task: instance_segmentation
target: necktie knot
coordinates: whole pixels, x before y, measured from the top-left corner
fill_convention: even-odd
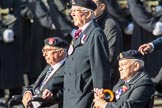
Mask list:
[[[51,66],[46,73],[46,75],[44,79],[44,82],[47,80],[53,70],[53,68]]]
[[[79,36],[82,31],[83,30],[80,29],[76,30],[74,37],[76,41],[77,38],[78,39]]]
[[[50,73],[54,70],[52,69],[54,68],[50,67],[47,72],[48,73]]]

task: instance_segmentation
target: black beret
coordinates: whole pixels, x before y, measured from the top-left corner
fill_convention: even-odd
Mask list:
[[[71,1],[72,5],[74,5],[79,6],[90,9],[95,11],[95,10],[97,7],[97,5],[95,4],[96,3],[91,0],[73,0]]]
[[[47,45],[61,48],[68,48],[69,45],[68,42],[59,37],[50,37],[52,38],[48,38],[44,40],[44,44]]]
[[[121,52],[119,55],[118,60],[125,59],[138,59],[143,60],[143,56],[139,51],[135,50],[127,50],[129,51]]]

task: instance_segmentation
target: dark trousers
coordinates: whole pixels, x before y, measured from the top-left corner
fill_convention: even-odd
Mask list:
[[[0,98],[5,96],[4,91],[3,89],[0,89]]]

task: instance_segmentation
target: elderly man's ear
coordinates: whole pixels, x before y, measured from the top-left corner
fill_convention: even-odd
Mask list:
[[[60,55],[64,54],[64,49],[61,49],[59,52]]]
[[[106,7],[104,3],[102,3],[100,4],[100,8],[103,12],[106,8]]]
[[[90,12],[86,12],[85,15],[86,19],[89,19],[91,16],[91,12],[89,11]]]
[[[134,64],[135,68],[134,66],[134,71],[138,71],[139,70],[141,66],[139,62],[135,62]]]

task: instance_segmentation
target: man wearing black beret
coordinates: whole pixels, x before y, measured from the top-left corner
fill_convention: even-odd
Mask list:
[[[48,38],[44,40],[44,44],[45,44],[42,50],[43,55],[48,65],[45,68],[39,76],[36,81],[33,85],[33,86],[26,88],[24,92],[22,101],[25,107],[26,107],[28,102],[32,99],[33,96],[41,96],[45,98],[47,97],[46,94],[41,93],[48,88],[49,90],[51,87],[55,87],[52,90],[53,96],[54,96],[58,93],[63,93],[58,90],[61,90],[63,87],[63,76],[64,64],[66,59],[66,55],[67,55],[66,51],[68,47],[68,43],[60,38],[58,37],[51,37],[53,38]],[[38,102],[34,103],[32,103],[32,106],[34,106],[34,108],[46,106],[50,105],[49,103],[43,104],[43,103],[41,104]],[[62,108],[62,104],[59,104],[59,107],[60,108]],[[62,102],[62,100],[58,100],[56,101]],[[54,107],[54,108],[58,108],[58,107]]]
[[[110,74],[109,55],[108,44],[107,39],[104,33],[95,20],[94,11],[97,7],[95,3],[91,0],[72,0],[72,2],[71,15],[74,21],[74,25],[78,27],[78,29],[75,33],[75,34],[68,51],[68,58],[66,61],[65,65],[64,84],[64,97],[63,102],[64,108],[90,108],[93,100],[93,95],[92,90],[94,87],[103,88],[110,88]]]
[[[117,99],[113,102],[106,102],[101,95],[103,95],[103,89],[94,88],[94,92],[95,90],[94,97],[95,95],[94,104],[95,102],[94,107],[97,108],[148,108],[148,107],[152,94],[154,94],[154,86],[149,75],[144,71],[144,67],[143,56],[141,53],[136,50],[131,50],[120,53],[118,60],[119,58],[119,65],[120,79],[118,83],[114,86],[113,90],[115,94],[115,99]]]

